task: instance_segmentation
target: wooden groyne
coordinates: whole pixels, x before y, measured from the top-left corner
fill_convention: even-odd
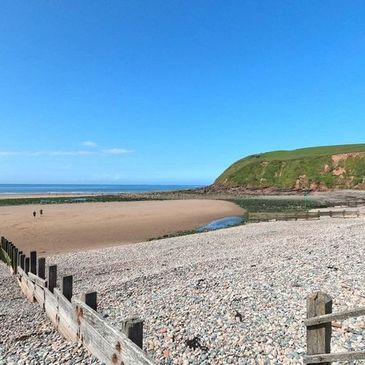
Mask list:
[[[319,292],[315,292],[307,298],[307,319],[305,323],[307,330],[307,355],[304,359],[304,364],[331,364],[331,362],[348,362],[358,360],[365,360],[365,351],[356,351],[335,353],[331,353],[332,322],[344,320],[348,318],[365,315],[365,307],[360,307],[345,311],[336,313],[332,313],[332,298],[325,293]]]
[[[315,211],[308,211],[286,212],[277,212],[279,213],[271,212],[248,212],[248,221],[251,222],[279,221],[302,220],[311,220],[320,219],[321,217],[342,218],[349,218],[360,217],[360,210],[348,210],[333,210],[325,211],[321,210]]]
[[[62,288],[57,288],[57,265],[52,265],[47,267],[45,257],[37,258],[37,251],[31,251],[29,258],[13,244],[1,236],[0,258],[9,266],[10,270],[14,274],[22,291],[29,301],[38,303],[56,328],[63,336],[72,341],[83,344],[97,359],[108,365],[156,365],[143,350],[143,321],[137,318],[128,319],[121,324],[123,331],[121,332],[106,322],[97,310],[97,292],[90,292],[77,296],[73,296],[73,277],[70,275],[61,277]]]

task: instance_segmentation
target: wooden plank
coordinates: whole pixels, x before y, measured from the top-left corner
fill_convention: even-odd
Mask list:
[[[21,268],[18,268],[18,274],[20,277],[25,276],[26,276],[26,275],[25,271]]]
[[[44,307],[44,286],[37,285],[37,280],[41,280],[41,279],[34,275],[30,273],[27,276],[25,273],[20,267],[18,267],[19,279],[19,285],[20,285],[23,292],[30,301],[33,302],[36,300],[43,309]],[[31,275],[37,279],[35,280],[30,277]]]
[[[30,259],[31,258],[27,257],[25,259],[25,273],[28,273],[30,269]]]
[[[304,322],[306,326],[312,326],[320,324],[329,323],[333,321],[338,321],[348,319],[346,318],[356,317],[360,316],[365,315],[365,307],[360,307],[354,309],[340,312],[323,315],[310,318],[305,320]]]
[[[57,301],[58,326],[58,330],[68,339],[75,342],[79,341],[79,330],[76,315],[75,306],[63,295],[59,289],[54,288],[54,296],[56,297]]]
[[[321,218],[319,212],[312,212],[304,211],[306,212],[300,211],[301,212],[295,211],[297,212],[284,212],[278,213],[264,212],[259,212],[249,213],[249,220],[252,221],[264,221],[276,220],[278,221],[283,220],[287,220],[310,219],[317,219]]]
[[[20,275],[19,274],[18,281],[19,285],[22,291],[27,298],[30,302],[34,302],[35,301],[34,294],[34,290],[35,284],[30,281],[25,273]],[[19,271],[21,270],[19,267]]]
[[[350,352],[337,353],[329,354],[323,354],[307,356],[304,359],[304,363],[307,364],[319,364],[335,362],[339,361],[342,362],[348,361],[363,360],[365,359],[365,351],[354,351]]]
[[[77,316],[80,326],[80,338],[89,351],[101,361],[108,364],[141,365],[156,365],[138,346],[128,339],[126,335],[118,331],[113,327],[104,321],[100,314],[94,311],[79,299],[73,299],[76,306]]]
[[[44,308],[45,296],[44,292],[44,288],[37,285],[34,285],[34,288],[33,295],[36,300],[41,307],[43,310]]]
[[[45,280],[41,278],[36,275],[35,275],[30,272],[28,274],[29,279],[37,285],[44,288],[45,287],[47,287],[47,280]]]
[[[332,328],[330,323],[325,323],[312,326],[307,326],[307,355],[313,355],[330,353],[331,334]],[[315,292],[307,298],[307,318],[316,317],[321,315],[328,314],[332,312],[332,298],[326,294],[321,292]],[[326,363],[329,365],[329,362]]]
[[[49,289],[45,288],[44,290],[45,298],[45,303],[44,308],[46,313],[48,317],[56,328],[57,330],[58,328],[58,303],[57,299]]]

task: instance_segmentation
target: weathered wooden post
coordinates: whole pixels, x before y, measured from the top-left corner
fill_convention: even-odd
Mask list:
[[[8,248],[8,252],[7,252],[10,259],[11,261],[11,258],[13,246],[12,242],[9,242]]]
[[[44,257],[40,257],[38,260],[38,276],[43,279],[45,279],[45,259]]]
[[[37,252],[35,251],[31,251],[30,254],[30,272],[35,275],[37,275]]]
[[[83,302],[94,310],[97,311],[97,292],[87,292],[82,295],[81,299]]]
[[[15,246],[13,245],[11,246],[10,257],[10,264],[13,269],[14,266],[14,256]]]
[[[12,262],[13,270],[13,274],[17,274],[18,260],[18,248],[14,247],[13,250],[13,257]]]
[[[25,271],[25,254],[21,254],[20,259],[20,265],[21,269]]]
[[[57,265],[51,265],[50,267],[49,265],[48,278],[48,288],[53,294],[53,290],[56,286],[57,288]]]
[[[143,320],[142,320],[138,318],[131,318],[122,322],[122,330],[129,339],[138,346],[142,349],[143,349]]]
[[[20,267],[20,260],[21,256],[23,253],[23,251],[19,251],[18,254],[18,264]]]
[[[9,241],[8,255],[10,259],[10,263],[12,263],[12,257],[13,247],[14,247],[12,243],[10,242]]]
[[[331,344],[331,333],[332,331],[331,322],[328,323],[320,324],[319,325],[307,326],[307,355],[324,354],[331,352],[330,342]],[[309,318],[332,313],[332,298],[326,294],[318,291],[314,293],[307,298],[307,318]],[[330,363],[326,362],[321,364],[330,365]]]
[[[71,300],[73,292],[73,276],[71,275],[67,276],[62,277],[62,293],[65,297],[67,299],[71,302]]]
[[[31,258],[27,257],[25,259],[25,273],[28,274],[30,269],[30,259]]]

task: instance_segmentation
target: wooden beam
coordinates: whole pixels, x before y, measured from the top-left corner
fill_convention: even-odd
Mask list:
[[[79,339],[79,334],[78,325],[75,307],[62,293],[58,288],[54,288],[54,295],[57,300],[57,318],[58,324],[57,328],[65,337],[72,341],[77,342]]]
[[[331,352],[330,346],[331,338],[331,334],[332,328],[330,323],[325,323],[312,326],[307,326],[307,354],[310,355],[325,354]],[[316,317],[326,314],[332,313],[332,298],[326,294],[321,292],[317,292],[307,297],[307,318]],[[328,365],[331,363],[328,362],[324,362]]]
[[[345,362],[359,360],[364,360],[365,358],[365,351],[352,351],[350,352],[337,353],[329,354],[322,354],[306,356],[304,359],[304,363],[307,364],[319,364],[335,362]]]
[[[35,288],[36,285],[31,281],[24,271],[20,268],[19,267],[18,272],[19,275],[18,282],[24,294],[30,302],[34,302],[35,300],[34,294]]]
[[[325,323],[329,323],[333,321],[339,321],[347,319],[347,318],[356,317],[360,316],[365,315],[365,307],[361,307],[350,310],[334,313],[318,316],[307,319],[304,322],[306,326],[312,326]]]
[[[29,279],[35,284],[43,288],[47,287],[47,280],[41,278],[36,275],[33,274],[29,272],[28,275]]]
[[[81,340],[88,350],[102,362],[109,364],[140,365],[156,365],[140,348],[127,338],[125,334],[117,330],[105,321],[100,314],[93,310],[79,299],[73,297],[73,301],[76,307],[77,318],[80,324],[79,328]]]

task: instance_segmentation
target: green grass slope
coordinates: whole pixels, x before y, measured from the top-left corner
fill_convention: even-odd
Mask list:
[[[269,188],[279,190],[298,190],[302,189],[323,190],[338,188],[350,188],[365,189],[365,144],[328,146],[299,149],[290,151],[276,151],[248,156],[234,163],[216,179],[215,185],[230,187],[242,187],[248,189],[264,189]]]

